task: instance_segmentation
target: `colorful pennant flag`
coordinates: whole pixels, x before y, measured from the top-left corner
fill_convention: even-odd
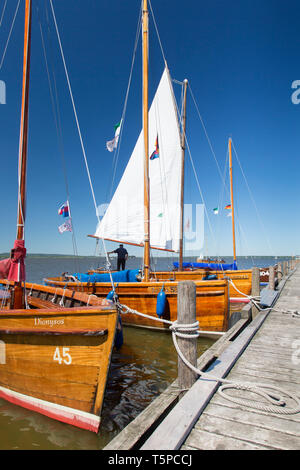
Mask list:
[[[225,209],[231,209],[231,204],[230,204],[226,206],[225,205]]]
[[[159,149],[158,136],[157,136],[155,144],[155,149],[153,153],[151,154],[150,159],[151,160],[155,160],[153,159],[159,158]]]
[[[213,211],[215,215],[218,215],[219,213],[219,208],[217,207],[218,208],[214,208]]]
[[[69,217],[69,206],[68,202],[67,202],[63,204],[59,207],[58,212],[58,214],[61,215],[66,218],[67,217]]]
[[[110,141],[106,142],[106,146],[108,151],[112,153],[114,149],[117,148],[119,137],[122,120],[119,123],[114,126],[115,134],[114,138]]]

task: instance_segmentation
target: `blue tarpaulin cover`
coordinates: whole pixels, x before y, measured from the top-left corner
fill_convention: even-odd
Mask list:
[[[90,283],[99,282],[110,282],[110,277],[109,273],[97,273],[90,275],[86,273],[76,273],[72,275],[77,278],[81,282],[92,282]],[[137,282],[137,276],[140,270],[127,270],[119,271],[111,273],[114,282]]]
[[[198,262],[189,263],[187,262],[183,263],[183,269],[208,269],[214,271],[215,271],[238,270],[237,265],[235,261],[231,264],[223,263],[196,263]],[[179,265],[179,262],[175,262],[173,263],[174,267],[178,269]]]

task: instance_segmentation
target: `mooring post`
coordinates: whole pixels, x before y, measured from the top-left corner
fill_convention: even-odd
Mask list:
[[[258,267],[253,267],[252,270],[252,285],[251,296],[254,297],[259,297],[260,293],[260,271]],[[258,315],[259,311],[253,304],[252,309],[252,319],[253,319]]]
[[[277,272],[278,284],[282,279],[283,275],[283,271],[282,264],[280,263],[278,263]]]
[[[270,266],[269,269],[269,281],[268,288],[274,290],[275,290],[275,271],[274,266]]]
[[[283,276],[286,276],[287,274],[287,262],[285,261],[283,261]]]
[[[177,320],[180,325],[194,324],[196,321],[196,287],[194,281],[183,281],[178,283],[177,308]],[[178,346],[184,357],[196,368],[197,363],[197,338],[183,338],[177,337]],[[178,358],[178,385],[183,391],[188,389],[193,385],[197,378],[197,374],[190,369],[182,360],[179,356]]]

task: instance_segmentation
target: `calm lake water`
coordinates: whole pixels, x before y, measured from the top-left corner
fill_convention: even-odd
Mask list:
[[[102,412],[102,420],[99,435],[81,430],[66,424],[57,422],[51,419],[0,400],[0,450],[35,450],[94,450],[101,449],[159,395],[177,377],[177,356],[172,342],[171,335],[163,332],[153,332],[132,328],[124,327],[124,343],[120,351],[113,353],[111,365]],[[90,257],[77,258],[48,257],[28,257],[26,261],[27,279],[34,282],[42,282],[43,277],[59,275],[63,272],[71,272],[85,271],[92,267],[104,266],[104,260]],[[238,259],[238,268],[264,267],[276,264],[280,259],[257,257],[252,257]],[[173,259],[169,258],[156,258],[156,270],[172,268]],[[206,350],[213,344],[213,340],[200,338],[198,346],[199,355]],[[141,264],[141,260],[137,258],[130,258],[126,267],[131,268],[138,268]],[[230,258],[226,256],[226,262],[231,262]],[[187,258],[186,261],[194,261]]]

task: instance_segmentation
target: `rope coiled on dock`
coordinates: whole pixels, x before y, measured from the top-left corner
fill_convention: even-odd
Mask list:
[[[300,398],[294,396],[289,392],[269,384],[255,384],[244,382],[237,382],[214,376],[210,373],[206,373],[195,367],[184,357],[178,345],[177,337],[184,338],[198,338],[202,330],[199,330],[199,321],[191,324],[179,324],[177,320],[173,322],[139,312],[125,305],[121,304],[117,300],[116,305],[120,313],[131,313],[167,324],[172,334],[173,343],[179,357],[185,364],[188,367],[203,379],[213,380],[221,383],[218,389],[218,393],[224,398],[238,405],[269,413],[285,415],[290,414],[295,414],[300,412]],[[225,391],[229,389],[234,389],[240,391],[250,392],[258,395],[266,400],[269,404],[259,402],[252,400],[247,400],[229,395]],[[296,406],[287,405],[287,399],[295,403]]]

